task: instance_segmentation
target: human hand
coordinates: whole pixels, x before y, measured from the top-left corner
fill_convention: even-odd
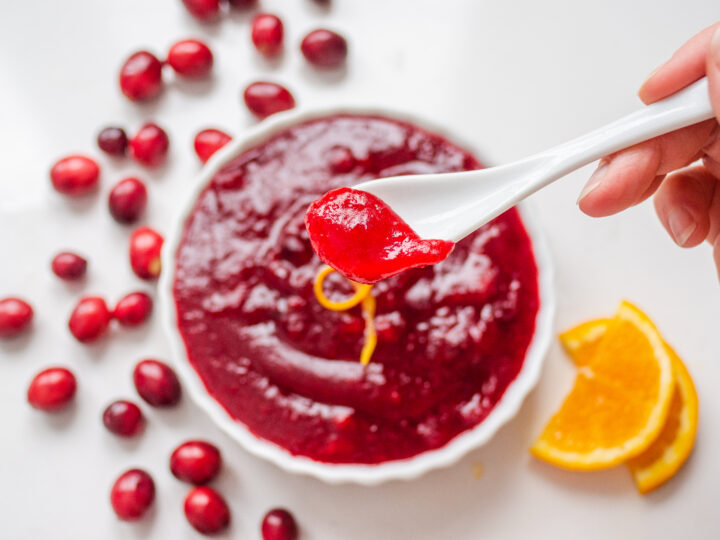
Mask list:
[[[655,209],[662,224],[677,244],[682,247],[692,247],[706,241],[713,245],[715,262],[720,278],[720,124],[720,22],[707,28],[689,40],[664,64],[651,74],[639,91],[640,98],[647,104],[660,100],[680,90],[706,75],[708,79],[710,98],[716,118],[644,142],[603,158],[578,199],[579,208],[589,216],[598,217],[614,214],[643,201],[654,194]],[[703,165],[687,166],[701,158]]]

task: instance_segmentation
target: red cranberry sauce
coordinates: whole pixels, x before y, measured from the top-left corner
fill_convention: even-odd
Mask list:
[[[235,418],[259,436],[280,445],[293,454],[333,463],[375,463],[409,457],[441,446],[485,419],[519,372],[534,331],[538,307],[537,272],[530,241],[516,210],[511,210],[457,244],[447,259],[438,265],[409,270],[376,284],[378,344],[368,367],[357,362],[363,343],[364,324],[359,306],[347,312],[326,311],[313,296],[313,281],[322,263],[312,250],[303,221],[309,204],[329,190],[384,176],[466,170],[481,167],[472,156],[441,137],[404,123],[378,117],[342,115],[312,121],[289,128],[223,166],[201,194],[186,225],[177,256],[174,290],[179,326],[191,362],[213,397]],[[350,150],[356,165],[345,174],[333,173],[330,157],[340,146]],[[352,288],[335,273],[325,283],[331,298],[352,294]]]

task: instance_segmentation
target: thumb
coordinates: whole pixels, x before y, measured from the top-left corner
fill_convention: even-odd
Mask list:
[[[708,81],[710,98],[716,117],[720,123],[720,25],[715,31],[711,40],[706,63],[706,74]]]

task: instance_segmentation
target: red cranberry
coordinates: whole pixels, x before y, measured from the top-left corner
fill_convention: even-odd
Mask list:
[[[144,211],[147,204],[147,191],[144,183],[137,178],[133,177],[128,177],[117,183],[112,189],[109,195],[108,203],[110,213],[117,222],[127,224],[137,221]]]
[[[106,153],[113,156],[124,156],[126,152],[128,141],[126,133],[122,128],[116,127],[106,127],[97,135],[97,143],[100,149]]]
[[[350,172],[356,165],[356,160],[350,149],[344,146],[333,146],[330,150],[328,158],[332,172],[335,174],[342,174]]]
[[[168,365],[156,360],[149,359],[139,362],[136,366],[133,373],[133,380],[137,391],[141,398],[151,405],[156,406],[173,406],[179,402],[181,394],[181,389],[180,384],[174,371]]]
[[[213,54],[207,45],[200,41],[192,39],[176,42],[170,49],[167,59],[168,63],[178,75],[190,78],[200,78],[205,77],[210,73],[213,63]]]
[[[195,136],[194,143],[194,148],[197,155],[203,163],[207,162],[214,153],[232,140],[231,136],[217,129],[206,129],[201,131]]]
[[[121,68],[119,79],[120,88],[125,96],[132,101],[142,101],[149,100],[157,96],[162,88],[162,64],[159,59],[149,52],[145,51],[140,51],[131,55],[125,62]]]
[[[118,302],[113,312],[113,314],[120,324],[127,327],[137,326],[145,322],[152,312],[153,304],[152,298],[144,292],[135,292],[127,295]]]
[[[298,529],[294,518],[290,512],[282,508],[277,508],[269,511],[264,517],[262,522],[261,529],[263,540],[296,540],[298,536]]]
[[[72,155],[61,159],[55,163],[51,169],[50,174],[51,180],[54,187],[58,192],[71,196],[81,196],[94,191],[97,186],[100,172],[99,167],[93,159],[80,155]]]
[[[110,497],[112,506],[116,514],[121,520],[130,521],[134,521],[140,519],[147,511],[153,502],[155,495],[155,485],[150,475],[146,472],[140,469],[132,469],[125,472],[119,476],[112,487]]]
[[[144,165],[153,167],[159,165],[165,161],[169,146],[169,139],[166,132],[160,127],[153,123],[148,123],[143,126],[129,142],[130,153],[135,160]]]
[[[347,43],[345,39],[337,33],[324,29],[319,29],[309,33],[303,40],[301,44],[301,50],[306,59],[312,64],[318,67],[325,68],[335,68],[340,66],[344,62],[347,55]]]
[[[143,415],[139,407],[134,403],[124,400],[118,400],[111,403],[105,410],[102,417],[103,423],[110,432],[123,437],[131,437],[138,434],[142,431],[144,423]]]
[[[274,56],[281,52],[283,39],[283,23],[277,16],[270,14],[259,14],[254,19],[252,25],[251,37],[253,43],[260,53],[268,57]]]
[[[85,275],[87,267],[87,261],[83,257],[71,252],[62,252],[54,257],[51,264],[51,268],[55,275],[64,280],[77,280],[81,278]]]
[[[255,6],[257,4],[257,0],[229,0],[229,4],[234,7],[244,9],[248,9]]]
[[[201,21],[206,22],[217,18],[220,11],[220,4],[219,0],[182,0],[186,8],[192,16]]]
[[[65,368],[57,367],[53,367],[44,370],[37,374],[30,383],[27,393],[27,400],[31,406],[42,411],[51,412],[59,411],[67,406],[75,395],[76,389],[76,379],[72,372]]]
[[[130,247],[129,252],[130,262],[132,269],[137,276],[143,279],[152,279],[158,277],[161,271],[161,250],[163,243],[163,237],[154,230],[148,227],[140,227],[133,232],[130,239]]]
[[[85,297],[80,300],[74,309],[70,317],[68,324],[71,333],[77,340],[83,343],[88,343],[96,340],[102,336],[106,331],[112,317],[104,299],[97,297]]]
[[[184,505],[184,511],[187,519],[192,526],[199,532],[205,534],[212,534],[220,532],[227,527],[230,521],[230,514],[229,509],[223,497],[217,492],[211,488],[204,486],[201,486],[192,488],[186,497]]]
[[[255,82],[248,86],[244,92],[244,99],[247,106],[254,114],[261,118],[264,118],[275,113],[293,108],[295,104],[294,98],[286,88],[277,84],[268,82]]]
[[[31,305],[19,298],[9,297],[0,300],[0,338],[10,338],[20,334],[28,328],[32,321],[34,313]]]
[[[173,475],[180,480],[192,483],[198,485],[206,483],[213,479],[218,474],[221,464],[221,456],[219,450],[212,444],[202,441],[189,441],[182,444],[175,449],[171,455],[170,460],[170,468]]]

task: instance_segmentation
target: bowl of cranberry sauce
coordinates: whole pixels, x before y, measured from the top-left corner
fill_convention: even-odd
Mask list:
[[[549,345],[554,304],[549,258],[542,237],[524,209],[512,209],[458,243],[446,261],[433,266],[415,268],[376,283],[372,289],[377,343],[367,366],[358,361],[366,339],[364,313],[360,305],[344,311],[327,310],[314,295],[314,282],[323,265],[312,249],[303,219],[310,203],[328,191],[379,177],[475,169],[483,166],[470,153],[416,120],[398,119],[398,115],[345,109],[332,111],[282,113],[260,124],[210,158],[166,242],[160,290],[161,304],[178,371],[191,396],[219,425],[249,451],[289,471],[310,474],[331,483],[348,482],[374,484],[391,479],[408,479],[458,460],[462,455],[486,442],[517,410],[538,379],[542,360]],[[323,284],[328,297],[337,301],[353,295],[353,285],[335,272]]]

